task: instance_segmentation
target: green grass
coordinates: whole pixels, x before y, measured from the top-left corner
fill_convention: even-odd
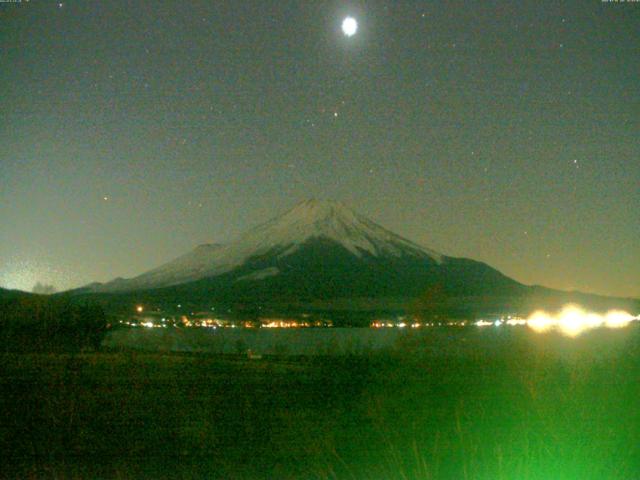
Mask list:
[[[8,354],[0,357],[0,478],[58,478],[393,479],[637,479],[640,472],[640,330],[635,328],[623,331],[593,332],[577,339],[522,334],[466,336],[458,353],[440,354],[432,337],[408,337],[390,351],[358,356],[278,358],[250,362],[240,357],[123,352],[73,355],[55,354]],[[494,349],[483,348],[483,342],[494,342]]]

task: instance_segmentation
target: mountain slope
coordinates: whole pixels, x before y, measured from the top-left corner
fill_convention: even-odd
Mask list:
[[[284,214],[261,225],[225,245],[213,244],[202,245],[185,255],[132,279],[118,279],[105,284],[92,284],[68,294],[97,296],[105,303],[130,311],[132,305],[141,302],[171,309],[184,304],[194,311],[217,305],[243,305],[248,308],[264,308],[279,312],[312,308],[330,310],[342,309],[416,311],[465,317],[490,312],[524,312],[539,308],[555,308],[573,300],[597,309],[638,307],[638,301],[604,297],[525,286],[483,263],[469,259],[446,256],[402,238],[336,202],[310,200],[300,204]]]
[[[410,257],[416,259],[427,259],[431,262],[440,263],[444,257],[438,253],[415,244],[381,227],[337,202],[309,200],[298,205],[283,215],[251,230],[234,242],[226,245],[204,245],[160,267],[129,280],[118,279],[103,285],[93,284],[85,288],[98,292],[116,292],[166,287],[224,274],[242,266],[252,259],[267,255],[275,255],[283,258],[293,254],[308,241],[322,238],[341,246],[356,258],[373,257]],[[248,272],[247,275],[257,274],[260,279],[259,272]]]
[[[32,297],[37,296],[31,293],[19,290],[12,290],[0,288],[0,300],[9,299]]]
[[[340,298],[378,299],[383,298],[418,298],[428,292],[439,297],[453,297],[487,295],[509,295],[517,293],[524,287],[481,262],[441,256],[438,263],[431,256],[397,255],[373,255],[367,252],[357,256],[342,245],[328,238],[313,238],[303,243],[293,252],[285,254],[277,250],[249,258],[243,265],[224,274],[159,290],[164,295],[169,295],[175,298],[214,298],[227,301],[239,301],[247,303],[259,303],[301,301],[324,301]]]

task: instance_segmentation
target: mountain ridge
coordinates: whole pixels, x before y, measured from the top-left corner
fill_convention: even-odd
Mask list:
[[[310,200],[301,203],[284,213],[253,228],[227,244],[204,244],[169,262],[131,279],[117,279],[106,284],[93,284],[64,294],[92,298],[126,311],[131,311],[132,306],[142,303],[172,310],[182,305],[196,311],[222,305],[279,313],[310,310],[333,311],[337,308],[383,311],[426,312],[430,315],[451,315],[461,318],[493,312],[527,313],[540,308],[554,309],[573,301],[598,310],[613,308],[640,310],[640,301],[556,290],[522,284],[483,262],[448,256],[417,244],[389,231],[338,202]]]
[[[286,256],[294,252],[303,243],[314,238],[327,238],[340,244],[355,256],[360,257],[366,253],[374,255],[429,257],[436,262],[441,262],[444,255],[410,241],[382,227],[353,211],[340,202],[324,200],[308,200],[298,204],[283,214],[255,227],[228,244],[201,244],[191,251],[165,264],[130,279],[116,279],[105,284],[93,284],[83,287],[96,292],[115,292],[129,290],[167,287],[222,274],[240,266],[251,258],[278,248],[282,249],[279,255]]]

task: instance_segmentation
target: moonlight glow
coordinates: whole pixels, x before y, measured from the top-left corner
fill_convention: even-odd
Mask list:
[[[342,30],[345,35],[349,37],[355,35],[358,29],[358,24],[356,20],[352,17],[347,17],[343,20],[342,25]]]

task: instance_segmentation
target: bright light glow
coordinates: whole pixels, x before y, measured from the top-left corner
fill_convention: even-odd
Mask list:
[[[560,315],[559,322],[559,328],[566,336],[574,337],[580,334],[585,329],[589,328],[585,321],[586,321],[586,312],[574,306],[568,306],[563,309]]]
[[[523,319],[510,319],[506,321],[507,326],[508,325],[513,326],[527,325],[527,321]]]
[[[143,306],[140,305],[136,307],[136,311],[139,313],[142,313],[143,311]]]
[[[488,321],[482,320],[478,320],[480,321],[476,321],[475,324],[476,326],[481,327],[493,325],[493,323]]]
[[[527,325],[535,331],[539,333],[544,332],[550,329],[553,325],[553,321],[546,312],[541,311],[537,311],[529,317],[527,321]]]
[[[356,20],[352,17],[347,17],[343,20],[342,25],[342,30],[345,35],[349,37],[355,35],[358,29],[358,24]]]
[[[638,320],[638,317],[634,317],[626,312],[617,310],[613,310],[608,312],[605,317],[604,322],[606,327],[613,328],[623,328],[627,326],[630,322],[634,320]]]
[[[626,312],[618,310],[612,310],[603,315],[591,312],[587,312],[583,309],[575,305],[567,305],[559,312],[555,314],[550,314],[543,311],[537,311],[528,318],[527,324],[530,328],[539,333],[547,331],[551,329],[556,329],[565,335],[572,337],[578,336],[585,331],[603,326],[609,328],[625,328],[630,322],[640,319]]]

